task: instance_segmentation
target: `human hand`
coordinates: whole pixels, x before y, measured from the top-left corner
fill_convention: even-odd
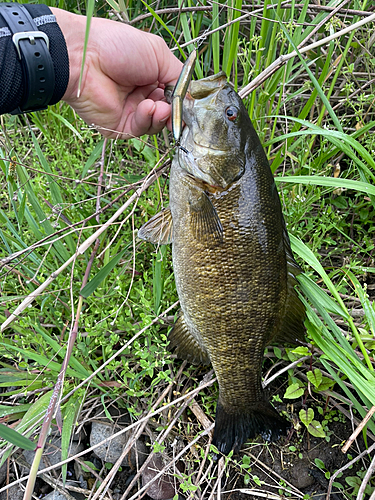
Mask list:
[[[86,17],[70,13],[60,9],[51,8],[64,35],[69,53],[70,71],[69,83],[63,99],[90,125],[94,125],[105,137],[126,139],[135,136],[158,133],[166,124],[171,130],[171,108],[164,100],[164,85],[175,85],[183,65],[171,52],[163,40],[159,37],[118,22],[97,18],[92,18],[80,94],[77,98],[86,24]]]

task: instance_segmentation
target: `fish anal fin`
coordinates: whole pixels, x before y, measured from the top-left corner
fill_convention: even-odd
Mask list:
[[[169,342],[170,340],[169,348],[175,350],[177,356],[194,364],[198,364],[209,365],[211,362],[205,348],[198,338],[196,334],[192,333],[185,321],[183,313],[181,312],[169,335]]]
[[[253,439],[259,434],[267,441],[275,441],[286,434],[291,425],[288,421],[277,412],[269,402],[264,401],[260,401],[249,407],[237,412],[231,408],[227,409],[221,404],[219,399],[217,404],[216,413],[214,434],[212,442],[221,453],[228,455],[232,449],[237,454],[242,446],[248,439]]]
[[[288,293],[284,316],[281,322],[276,336],[272,339],[272,343],[274,342],[282,344],[288,343],[286,344],[296,345],[300,342],[305,341],[305,336],[306,330],[304,324],[306,313],[305,307],[299,298],[294,286],[296,281],[293,275],[288,274]]]
[[[207,194],[203,191],[201,191],[198,196],[194,196],[189,201],[193,233],[195,237],[198,241],[207,241],[211,243],[221,243],[223,240],[223,228],[219,217],[215,208]]]
[[[139,229],[138,233],[138,237],[146,241],[159,245],[172,243],[173,239],[173,224],[171,212],[169,207],[164,209],[160,212],[155,215]]]

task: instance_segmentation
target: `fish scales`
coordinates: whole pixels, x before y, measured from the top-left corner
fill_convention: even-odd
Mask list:
[[[245,440],[259,433],[269,439],[277,439],[290,425],[269,403],[261,387],[261,371],[265,346],[274,340],[294,343],[304,335],[304,309],[295,292],[293,275],[299,271],[293,259],[283,217],[279,198],[266,156],[241,100],[222,73],[191,83],[190,96],[184,101],[183,114],[186,125],[181,140],[182,149],[173,158],[170,180],[170,209],[163,216],[163,225],[168,218],[169,230],[168,237],[159,237],[160,215],[155,216],[140,231],[139,236],[158,243],[172,242],[172,255],[176,285],[181,307],[181,313],[171,334],[171,346],[175,348],[178,355],[195,363],[211,363],[218,378],[219,393],[213,442],[221,452],[228,454],[231,450],[238,451]]]
[[[250,169],[233,188],[218,197],[210,196],[223,227],[223,243],[208,246],[206,242],[192,241],[191,236],[193,230],[189,207],[190,186],[185,184],[185,189],[181,189],[183,172],[178,165],[173,165],[171,175],[171,206],[178,205],[179,210],[172,210],[175,236],[173,247],[173,264],[177,289],[186,322],[194,324],[201,334],[220,385],[220,397],[223,402],[228,401],[235,408],[244,408],[260,398],[259,367],[262,362],[265,345],[275,336],[286,298],[287,277],[285,252],[280,248],[281,234],[274,235],[274,225],[281,227],[281,221],[274,220],[272,203],[269,211],[262,210],[257,190],[252,189],[253,176]],[[265,225],[259,223],[259,210]],[[248,217],[244,217],[245,204]],[[180,186],[176,191],[175,184]],[[248,370],[247,377],[243,375]]]

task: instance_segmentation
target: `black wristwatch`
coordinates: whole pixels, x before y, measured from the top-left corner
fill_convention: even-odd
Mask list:
[[[37,25],[27,9],[22,4],[8,3],[0,3],[0,13],[7,25],[11,33],[13,44],[15,45],[22,68],[24,83],[24,92],[19,106],[10,113],[13,114],[19,114],[46,109],[51,100],[55,87],[55,74],[54,67],[49,48],[49,39],[46,33],[39,30]]]

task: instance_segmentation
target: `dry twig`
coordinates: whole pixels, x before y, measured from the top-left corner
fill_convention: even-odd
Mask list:
[[[293,51],[288,54],[281,56],[277,59],[246,86],[239,91],[239,96],[243,99],[259,86],[280,68],[288,61],[292,58],[298,55],[296,51]],[[362,26],[375,20],[375,14],[372,15],[361,20],[356,23],[341,30],[328,37],[326,37],[311,44],[298,51],[301,55],[316,48],[327,44],[331,41],[357,29]]]
[[[38,472],[37,475],[44,473],[61,466],[96,449],[98,447],[103,445],[136,427],[143,422],[163,412],[167,408],[171,407],[197,394],[203,389],[212,385],[217,381],[216,377],[193,390],[188,393],[165,405],[154,412],[141,418],[136,422],[122,429],[118,432],[91,447],[52,466],[48,467]],[[26,481],[30,476],[25,476],[1,488],[0,493],[19,483]],[[200,436],[207,435],[214,425],[213,423],[210,428],[199,436],[183,450],[185,452],[198,440]],[[165,311],[165,314],[176,305],[174,303],[169,309]],[[181,457],[181,453],[174,459],[177,460]],[[171,464],[168,464],[167,469]],[[163,474],[166,469],[163,469]],[[65,395],[64,401],[67,397]],[[146,327],[149,328],[150,324]]]
[[[326,496],[326,500],[330,499],[331,492],[333,483],[339,474],[353,465],[360,459],[364,456],[371,453],[375,448],[375,442],[374,444],[370,446],[367,450],[365,450],[352,460],[339,469],[331,476],[328,487]]]
[[[365,417],[357,427],[355,430],[346,442],[341,451],[344,453],[346,453],[352,444],[364,427],[368,422],[371,418],[372,416],[375,412],[375,406],[372,406],[372,407],[368,412]]]
[[[122,205],[110,219],[106,222],[93,234],[88,238],[77,248],[76,253],[69,258],[61,267],[51,274],[49,278],[35,290],[27,296],[24,300],[8,318],[4,322],[1,326],[1,332],[5,330],[34,300],[37,297],[52,283],[59,274],[66,269],[69,265],[73,263],[77,256],[83,254],[97,239],[103,232],[107,230],[116,219],[153,183],[157,177],[161,175],[161,170],[147,177],[144,181],[142,186],[136,190],[132,196]]]

